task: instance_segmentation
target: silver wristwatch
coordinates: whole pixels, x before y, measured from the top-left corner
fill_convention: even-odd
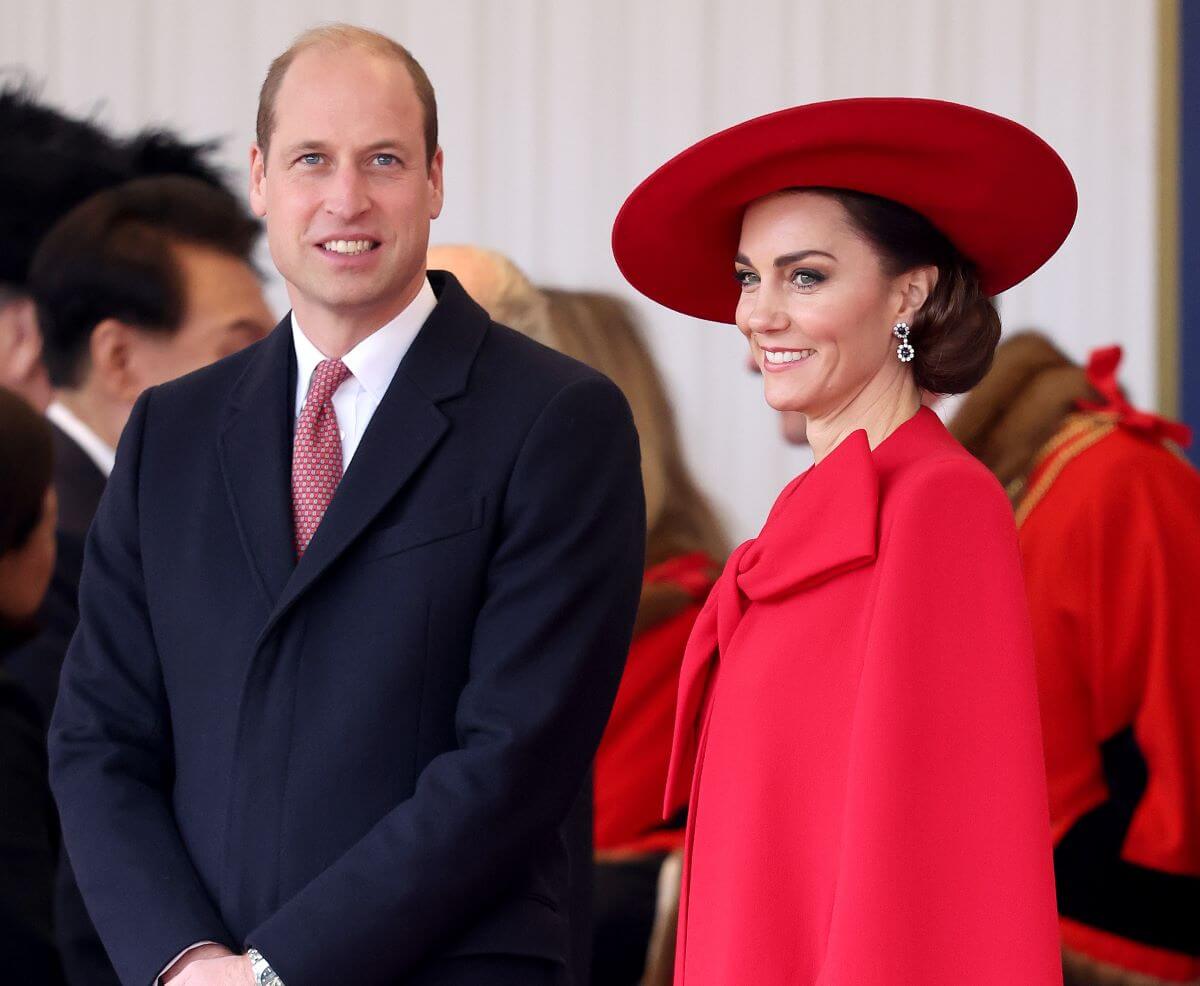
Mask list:
[[[259,951],[254,948],[247,949],[247,955],[251,962],[252,970],[255,980],[256,986],[283,986],[282,981]]]

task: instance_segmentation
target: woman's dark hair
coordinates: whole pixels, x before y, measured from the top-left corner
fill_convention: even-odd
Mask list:
[[[53,452],[51,428],[46,420],[21,398],[0,386],[0,556],[24,546],[42,518],[45,495],[52,482]]]
[[[1000,319],[992,300],[985,294],[974,266],[929,220],[911,208],[886,198],[848,190],[822,188],[813,190],[831,196],[843,206],[856,229],[874,246],[889,274],[896,275],[920,266],[936,266],[938,274],[936,285],[912,321],[910,340],[917,353],[911,365],[917,385],[938,395],[968,392],[984,377],[990,367],[1000,336]]]

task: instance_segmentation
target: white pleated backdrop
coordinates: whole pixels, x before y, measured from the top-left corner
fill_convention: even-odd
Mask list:
[[[319,21],[348,20],[384,31],[406,44],[426,67],[437,89],[447,169],[447,207],[433,230],[434,242],[474,241],[508,252],[540,283],[611,290],[636,299],[615,268],[608,245],[612,219],[628,190],[665,159],[703,135],[746,118],[799,102],[859,95],[948,97],[1010,116],[1034,128],[1060,152],[1076,176],[1081,200],[1080,218],[1065,248],[1038,276],[1003,297],[1005,327],[1042,326],[1078,358],[1094,345],[1115,341],[1127,347],[1124,378],[1137,400],[1153,405],[1156,395],[1156,93],[1157,9],[1156,0],[439,0],[0,0],[0,66],[27,70],[52,100],[73,111],[93,111],[118,129],[165,122],[194,137],[223,136],[228,165],[243,183],[259,83],[270,60],[297,32]],[[738,539],[754,534],[779,487],[808,463],[804,451],[783,447],[757,381],[743,370],[743,343],[733,327],[702,324],[639,302],[645,326],[677,403],[690,460]],[[282,312],[285,295],[273,281],[270,296]]]

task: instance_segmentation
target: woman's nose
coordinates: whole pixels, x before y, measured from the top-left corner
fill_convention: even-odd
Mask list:
[[[790,327],[790,319],[786,311],[771,292],[760,292],[754,298],[753,304],[746,321],[747,328],[753,333],[768,333],[781,331]]]

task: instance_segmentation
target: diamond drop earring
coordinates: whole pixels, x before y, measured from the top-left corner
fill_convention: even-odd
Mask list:
[[[900,344],[897,348],[896,353],[899,361],[905,363],[911,362],[914,358],[916,353],[914,348],[909,341],[910,330],[908,324],[904,322],[899,322],[894,326],[893,331],[894,336],[900,340]]]

